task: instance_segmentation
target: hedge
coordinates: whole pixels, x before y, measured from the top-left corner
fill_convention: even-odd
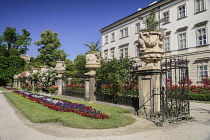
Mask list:
[[[190,94],[190,100],[204,101],[210,101],[210,94]]]

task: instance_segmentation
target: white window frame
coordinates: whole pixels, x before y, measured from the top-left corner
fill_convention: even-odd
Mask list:
[[[207,30],[206,26],[201,26],[203,27],[198,27],[196,30],[197,46],[199,46],[206,45],[208,41],[207,38]],[[203,34],[199,34],[199,30],[202,30],[205,29],[205,34],[201,33]],[[200,40],[200,36],[201,38],[203,40]]]
[[[105,38],[105,44],[108,44],[108,35],[106,35]]]
[[[120,39],[122,39],[128,37],[128,27],[121,29],[120,30]]]
[[[171,39],[169,35],[164,38],[164,43],[163,50],[164,52],[171,51]]]
[[[205,78],[209,76],[208,68],[209,70],[208,65],[201,65],[199,66],[198,67],[198,77],[200,82],[203,78]],[[204,69],[205,66],[206,69]],[[202,68],[202,69],[201,70],[201,68]]]
[[[198,13],[206,10],[206,0],[195,0],[195,13]],[[203,4],[203,5],[202,6],[202,4]]]
[[[128,53],[129,55],[128,51],[128,47],[121,47],[119,53],[120,51],[119,56],[121,58],[128,58]]]
[[[177,10],[178,14],[178,19],[179,19],[183,18],[187,16],[187,9],[186,4],[185,4],[178,6]],[[182,8],[181,10],[179,9]],[[183,9],[183,7],[184,7],[184,8]]]
[[[110,58],[113,59],[115,58],[115,48],[112,48],[110,51]]]
[[[112,39],[111,42],[114,42],[115,40],[115,33],[114,31],[111,35]]]
[[[108,60],[108,50],[105,50],[104,53],[104,60]]]
[[[135,24],[135,27],[136,31],[135,32],[136,34],[140,32],[140,22],[139,22]]]
[[[124,28],[125,33],[125,37],[128,37],[128,27]]]
[[[164,20],[163,23],[164,24],[170,23],[170,12],[168,11],[164,12],[162,14]],[[166,15],[166,13],[167,13],[167,14]]]
[[[180,32],[178,33],[178,47],[179,49],[186,49],[187,48],[187,32],[186,31]],[[184,35],[185,34],[185,38],[184,39],[182,35]],[[185,40],[185,43],[184,43],[184,40]],[[184,45],[185,44],[185,45]]]

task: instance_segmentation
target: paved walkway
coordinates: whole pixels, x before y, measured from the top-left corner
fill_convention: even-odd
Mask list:
[[[74,139],[83,140],[129,140],[141,140],[139,139],[148,140],[206,140],[210,140],[210,104],[196,103],[191,103],[191,116],[195,118],[196,120],[161,128],[156,126],[151,122],[142,118],[133,116],[138,120],[134,124],[124,127],[115,129],[97,130],[76,129],[72,128],[65,127],[61,125],[53,123],[40,124],[36,124],[32,123],[22,116],[18,110],[11,105],[0,91],[0,140],[70,140]]]

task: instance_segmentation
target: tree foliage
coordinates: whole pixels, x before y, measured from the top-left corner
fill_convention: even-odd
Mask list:
[[[108,92],[111,94],[131,94],[133,95],[139,93],[137,92],[138,88],[137,89],[138,84],[137,75],[134,73],[133,72],[134,67],[133,66],[133,61],[132,61],[127,58],[123,59],[119,59],[121,60],[114,59],[112,60],[107,62],[103,60],[101,62],[101,68],[97,69],[97,76],[96,78],[98,85],[102,85],[103,88],[107,88],[110,90],[105,92],[109,93]],[[100,86],[99,89],[101,88]]]
[[[83,77],[84,73],[87,72],[85,66],[86,62],[85,55],[81,55],[83,54],[79,55],[78,55],[74,61],[74,65],[75,69],[77,72],[75,73],[75,77]]]
[[[2,34],[2,36],[0,36],[0,44],[1,56],[5,56],[18,55],[25,54],[28,49],[28,47],[33,39],[29,38],[30,34],[26,29],[22,29],[22,35],[16,32],[16,28],[10,27],[6,27],[5,31]]]
[[[41,33],[41,38],[40,40],[35,42],[34,44],[38,46],[39,55],[37,57],[38,61],[44,65],[46,65],[50,67],[54,67],[56,63],[57,60],[65,61],[65,60],[68,55],[63,51],[65,50],[60,50],[57,48],[61,47],[60,39],[58,39],[58,33],[54,33],[50,30],[48,29],[43,33]]]
[[[22,72],[24,69],[24,67],[26,63],[26,61],[19,56],[12,56],[8,57],[0,56],[0,84],[3,85],[8,82],[11,82],[14,75],[15,74]]]
[[[88,47],[89,47],[90,51],[93,52],[99,52],[99,50],[101,47],[102,46],[98,47],[99,40],[97,43],[92,42],[89,46],[89,44],[83,44]]]

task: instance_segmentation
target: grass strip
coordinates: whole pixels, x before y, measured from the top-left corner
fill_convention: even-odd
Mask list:
[[[13,105],[17,107],[24,116],[32,122],[35,123],[44,123],[51,122],[60,123],[66,126],[75,128],[90,129],[99,129],[116,128],[125,126],[135,122],[135,119],[129,116],[125,115],[125,113],[128,113],[128,110],[120,108],[113,107],[102,105],[86,103],[86,102],[71,100],[71,102],[75,102],[84,104],[88,106],[91,106],[97,110],[99,110],[104,113],[108,115],[109,115],[109,119],[101,120],[103,119],[93,119],[84,117],[74,113],[68,112],[60,112],[52,110],[44,106],[21,96],[12,92],[5,92],[4,94]]]

